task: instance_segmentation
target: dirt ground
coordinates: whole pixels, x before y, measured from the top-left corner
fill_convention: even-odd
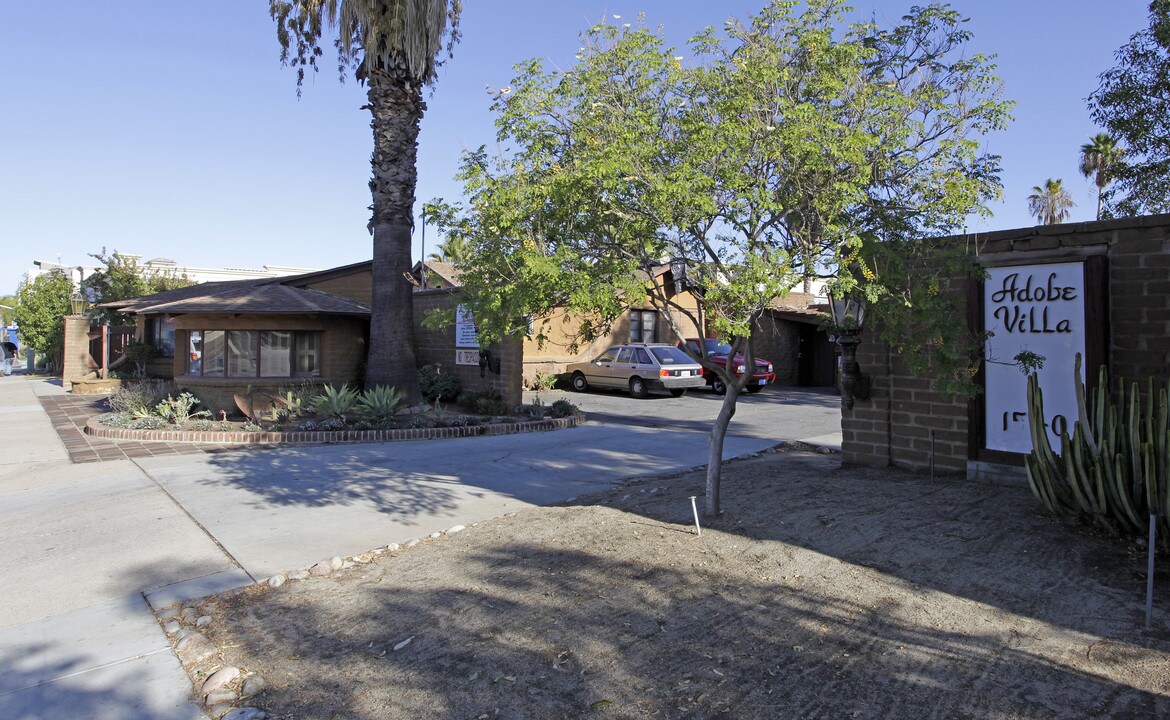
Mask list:
[[[329,576],[207,600],[202,609],[215,618],[207,633],[222,650],[217,661],[264,675],[270,687],[252,703],[280,719],[498,718],[1170,718],[1170,572],[1158,570],[1154,631],[1144,631],[1144,553],[1044,515],[1027,489],[923,477],[884,470],[840,468],[839,457],[785,450],[729,464],[724,472],[724,515],[695,535],[688,496],[703,494],[701,473],[646,481],[562,507],[536,508],[474,526]]]

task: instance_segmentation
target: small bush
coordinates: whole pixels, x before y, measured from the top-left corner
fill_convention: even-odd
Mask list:
[[[175,397],[169,395],[154,407],[153,414],[174,425],[182,425],[194,418],[210,418],[210,412],[206,410],[193,412],[194,408],[200,404],[199,399],[191,393],[186,391]]]
[[[394,387],[384,386],[380,386],[364,391],[357,403],[357,411],[362,420],[374,427],[383,428],[389,425],[398,411],[404,407],[405,403],[403,393]]]
[[[170,428],[170,424],[167,420],[159,416],[153,415],[147,415],[149,416],[137,417],[128,426],[129,429],[137,429],[142,430]]]
[[[424,365],[418,372],[418,379],[421,395],[429,401],[439,400],[449,402],[460,396],[460,384],[457,378],[449,374],[442,373],[441,368],[438,364]]]
[[[115,412],[99,416],[99,423],[112,427],[128,428],[134,423],[134,416],[128,412]]]
[[[538,392],[552,390],[556,385],[558,380],[557,375],[551,373],[547,374],[538,370],[535,374],[534,379],[530,382],[530,386],[533,391]]]
[[[318,414],[330,419],[343,419],[347,413],[353,410],[359,399],[357,392],[347,386],[343,386],[338,390],[329,385],[325,385],[321,394],[314,396],[312,404]]]
[[[231,424],[226,422],[219,422],[209,419],[199,419],[191,422],[189,426],[191,430],[207,432],[210,431],[230,431],[232,428]]]
[[[509,409],[499,392],[493,389],[488,389],[475,394],[470,405],[467,406],[469,410],[477,414],[493,416],[509,414]]]
[[[559,399],[550,406],[550,415],[555,418],[562,418],[571,416],[579,413],[579,408],[569,401],[565,399]]]
[[[159,381],[142,381],[125,384],[115,389],[107,401],[110,408],[116,413],[133,413],[140,410],[153,408],[170,394],[174,389],[171,383]]]

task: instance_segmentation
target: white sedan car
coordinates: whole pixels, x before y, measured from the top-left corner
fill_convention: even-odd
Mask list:
[[[591,361],[568,364],[567,369],[573,389],[583,392],[591,387],[625,389],[635,398],[645,398],[651,390],[668,391],[673,397],[680,397],[690,388],[704,387],[706,383],[701,366],[685,353],[672,345],[651,343],[613,346]]]

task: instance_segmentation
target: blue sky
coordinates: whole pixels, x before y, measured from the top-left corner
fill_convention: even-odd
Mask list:
[[[35,258],[84,265],[103,247],[203,267],[257,267],[269,264],[324,268],[370,258],[367,216],[370,139],[362,89],[351,80],[340,85],[329,58],[297,99],[294,72],[280,65],[274,30],[264,0],[204,0],[200,2],[59,0],[51,3],[5,2],[0,9],[0,243],[0,294],[11,291]],[[1010,129],[986,140],[986,149],[1004,156],[1005,197],[992,219],[972,224],[971,231],[1032,226],[1025,204],[1030,188],[1050,177],[1063,178],[1077,203],[1069,220],[1092,220],[1096,209],[1094,187],[1077,172],[1077,150],[1096,130],[1083,103],[1123,42],[1147,24],[1145,0],[1103,3],[1080,0],[960,0],[952,4],[971,18],[972,50],[996,54],[1007,97],[1019,102]],[[604,17],[634,18],[640,11],[681,45],[694,30],[758,10],[763,1],[653,0],[465,0],[464,38],[430,94],[420,139],[418,199],[459,198],[461,189],[453,180],[462,149],[494,142],[486,85],[506,85],[517,61],[536,56],[569,66],[578,47],[578,31]],[[858,9],[895,22],[913,2],[854,0]],[[429,253],[437,239],[432,230],[427,239]],[[421,255],[417,228],[414,255]]]

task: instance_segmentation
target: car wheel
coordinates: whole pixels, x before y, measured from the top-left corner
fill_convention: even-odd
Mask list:
[[[761,390],[763,386],[757,385],[749,385],[744,389],[749,393],[757,393]]]
[[[629,382],[629,388],[631,396],[638,399],[645,399],[648,395],[648,388],[645,381],[639,377],[632,377]]]
[[[672,389],[669,391],[671,396],[676,398],[684,396],[686,392],[686,389]]]
[[[572,375],[571,384],[574,390],[579,392],[583,392],[587,390],[589,386],[588,382],[582,372],[576,372]]]
[[[723,395],[727,392],[727,387],[724,381],[720,378],[716,377],[712,381],[711,387],[714,392],[719,395]]]

